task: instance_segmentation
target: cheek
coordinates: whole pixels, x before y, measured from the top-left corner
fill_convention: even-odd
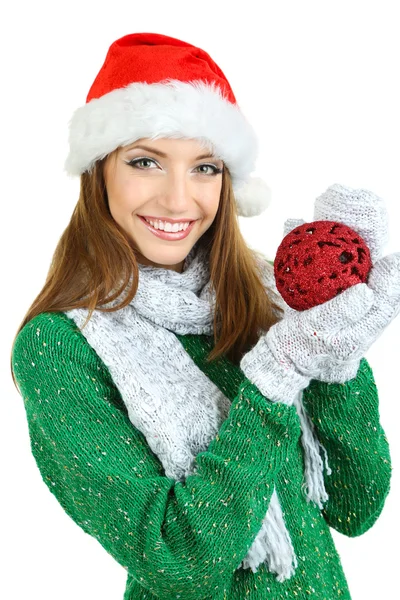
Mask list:
[[[126,177],[114,183],[109,192],[109,203],[111,212],[114,212],[122,216],[135,210],[148,193],[145,182],[138,180],[134,180],[128,177]]]
[[[221,182],[216,182],[215,185],[210,185],[208,189],[203,192],[202,197],[202,202],[204,211],[211,217],[213,218],[218,210],[220,199],[222,185]]]

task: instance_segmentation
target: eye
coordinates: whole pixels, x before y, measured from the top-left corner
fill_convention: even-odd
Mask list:
[[[222,169],[219,168],[214,165],[210,164],[202,164],[195,168],[197,169],[201,169],[205,167],[207,169],[212,169],[212,171],[211,172],[201,171],[201,174],[210,175],[216,175],[222,173]]]
[[[159,165],[155,160],[148,157],[138,157],[129,161],[124,161],[130,166],[142,170],[151,170],[151,164],[155,165],[156,169]],[[208,175],[213,176],[222,173],[223,170],[212,164],[202,164],[195,168],[195,170],[199,170],[200,174]]]
[[[125,161],[128,165],[134,167],[132,168],[137,168],[143,170],[148,170],[150,169],[146,166],[139,166],[140,162],[141,163],[145,165],[151,163],[152,163],[157,166],[157,164],[154,160],[147,157],[139,157],[129,161]]]

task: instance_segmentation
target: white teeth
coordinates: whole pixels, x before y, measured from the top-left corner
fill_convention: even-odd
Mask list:
[[[168,222],[164,222],[160,220],[155,221],[151,220],[145,218],[145,220],[151,224],[155,229],[158,229],[163,230],[167,232],[175,232],[182,231],[186,230],[190,223],[189,222],[172,224]]]

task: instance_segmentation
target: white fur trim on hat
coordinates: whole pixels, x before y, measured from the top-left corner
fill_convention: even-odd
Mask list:
[[[128,145],[141,138],[157,139],[163,137],[197,139],[212,150],[228,166],[232,179],[232,185],[238,204],[239,215],[252,216],[267,208],[269,195],[268,188],[252,184],[250,189],[245,190],[250,174],[254,169],[258,150],[257,138],[253,129],[237,106],[226,99],[217,84],[200,81],[185,82],[170,79],[160,83],[133,83],[123,88],[116,89],[83,105],[75,111],[70,122],[69,144],[71,149],[65,163],[65,170],[71,175],[78,175],[91,169],[96,161],[103,158],[120,146]]]
[[[263,179],[256,177],[251,177],[246,183],[238,188],[234,193],[236,201],[238,213],[240,216],[249,217],[261,214],[269,205],[271,201],[271,190]]]

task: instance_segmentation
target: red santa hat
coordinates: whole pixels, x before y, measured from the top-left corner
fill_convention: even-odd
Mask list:
[[[270,202],[270,189],[261,179],[249,176],[255,167],[258,149],[255,132],[239,108],[230,85],[222,71],[205,51],[181,40],[156,33],[136,33],[127,35],[115,41],[110,47],[104,62],[89,91],[85,104],[75,111],[70,122],[69,144],[71,148],[64,167],[69,175],[79,175],[93,167],[94,163],[120,146],[128,145],[141,138],[196,138],[214,152],[229,168],[239,216],[254,216],[263,212]]]

